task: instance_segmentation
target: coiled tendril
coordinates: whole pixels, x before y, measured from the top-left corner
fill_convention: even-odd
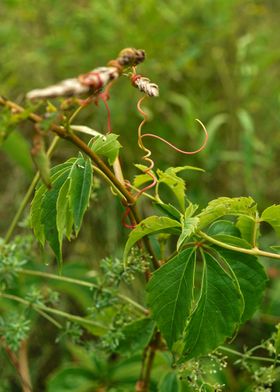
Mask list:
[[[150,164],[144,171],[144,173],[150,176],[153,182],[137,192],[135,196],[135,201],[145,192],[155,186],[157,182],[157,179],[152,170],[154,167],[154,162],[151,158],[151,151],[145,146],[143,142],[143,138],[148,137],[154,138],[159,140],[166,144],[173,149],[179,153],[186,155],[193,155],[198,153],[202,151],[205,147],[207,143],[208,139],[208,133],[203,123],[199,119],[195,119],[201,126],[204,132],[205,136],[203,143],[199,148],[193,151],[186,151],[181,149],[177,147],[173,144],[165,139],[157,135],[152,133],[148,133],[142,134],[142,129],[144,125],[148,120],[148,116],[146,112],[142,108],[142,103],[146,97],[146,95],[139,99],[137,106],[139,113],[144,117],[138,128],[138,144],[141,150],[143,150],[146,154],[141,158]],[[127,225],[125,222],[125,218],[129,215],[131,207],[127,206],[122,221],[124,226],[128,228],[134,228],[134,225]]]

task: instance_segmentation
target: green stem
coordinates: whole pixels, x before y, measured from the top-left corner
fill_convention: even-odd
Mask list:
[[[64,282],[71,283],[90,288],[100,288],[97,284],[81,280],[54,274],[39,271],[35,271],[26,269],[23,269],[18,271],[20,273],[25,275],[34,276],[39,276],[45,278],[49,278],[55,280],[63,281]],[[148,309],[145,308],[130,298],[122,294],[117,294],[118,297],[124,301],[129,303],[143,314],[148,316],[149,312]],[[109,291],[110,290],[102,289],[105,291]]]
[[[111,180],[107,178],[105,174],[104,174],[102,170],[100,170],[97,166],[93,165],[92,166],[93,170],[97,172],[100,176],[101,177],[107,182],[109,182],[111,186],[114,190],[121,198],[122,199],[123,199],[123,195],[122,194],[119,190],[113,183],[112,181],[111,183]]]
[[[78,107],[71,116],[68,121],[68,125],[70,126],[73,121],[80,112],[85,106],[81,105],[79,106]]]
[[[258,213],[256,213],[256,220],[255,218],[254,222],[253,239],[252,240],[253,248],[257,247],[257,236],[259,225],[260,225],[258,219]]]
[[[255,247],[250,249],[246,248],[243,248],[231,245],[220,241],[215,239],[212,237],[201,231],[198,231],[198,234],[203,238],[210,242],[223,248],[242,253],[257,256],[270,257],[268,258],[280,259],[280,254],[273,253],[261,250],[259,248]]]
[[[232,349],[222,346],[218,348],[225,352],[227,352],[237,356],[241,357],[245,359],[255,360],[272,363],[280,363],[280,360],[276,360],[272,358],[270,358],[255,356],[247,355],[246,353],[242,353]]]
[[[16,213],[9,227],[5,237],[4,240],[5,243],[8,243],[15,229],[22,214],[32,195],[36,185],[40,178],[39,172],[37,172],[34,177]],[[49,158],[52,154],[59,140],[59,136],[55,136],[47,152],[47,155]]]
[[[102,329],[105,333],[107,331],[106,327],[101,324],[98,323],[91,320],[89,320],[79,316],[69,314],[69,313],[43,305],[35,304],[34,304],[19,297],[11,294],[8,294],[0,293],[0,297],[16,301],[25,305],[28,306],[32,307],[35,311],[39,310],[57,315],[65,318],[74,322],[76,322],[80,324],[84,324]]]
[[[39,314],[53,324],[59,329],[62,329],[63,327],[59,322],[49,315],[43,311],[39,309],[36,309],[37,313]]]

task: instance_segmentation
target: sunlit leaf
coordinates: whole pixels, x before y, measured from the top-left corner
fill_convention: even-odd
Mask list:
[[[178,251],[185,241],[194,234],[198,226],[199,222],[199,218],[197,217],[189,217],[182,220],[182,231],[177,242],[177,251]]]
[[[141,221],[133,230],[132,230],[130,234],[124,250],[124,261],[126,261],[129,252],[133,245],[142,238],[147,235],[152,234],[158,233],[163,231],[167,231],[170,229],[178,228],[181,226],[179,222],[174,220],[167,217],[151,216]]]
[[[220,197],[220,198],[212,200],[208,205],[199,215],[200,221],[199,228],[201,229],[207,226],[214,221],[219,218],[226,215],[247,215],[252,217],[256,217],[257,207],[255,201],[250,197],[242,197],[236,198]]]
[[[89,143],[90,148],[97,154],[100,155],[105,156],[108,160],[110,164],[112,166],[119,153],[119,149],[121,148],[121,145],[118,140],[117,140],[119,136],[111,133],[111,134],[104,136],[98,136],[92,139]]]
[[[177,199],[179,203],[181,209],[184,209],[185,201],[185,181],[177,175],[173,168],[169,168],[165,171],[157,170],[158,180],[158,184],[164,184],[169,187],[169,189],[173,192]]]

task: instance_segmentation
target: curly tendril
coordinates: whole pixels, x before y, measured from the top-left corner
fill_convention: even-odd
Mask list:
[[[201,125],[205,135],[203,143],[199,148],[193,151],[189,151],[183,150],[177,147],[173,144],[165,139],[157,135],[152,133],[148,133],[142,134],[142,129],[144,125],[148,120],[148,116],[146,112],[142,108],[142,103],[146,97],[146,95],[139,99],[137,106],[139,113],[144,117],[138,128],[138,144],[141,150],[143,150],[146,154],[141,158],[150,164],[144,171],[144,173],[150,176],[153,182],[137,192],[135,196],[135,201],[145,192],[155,186],[157,182],[157,177],[153,174],[152,170],[154,167],[154,162],[151,158],[151,151],[145,146],[143,142],[143,138],[148,137],[154,138],[159,140],[166,144],[173,149],[178,152],[185,155],[193,155],[198,153],[202,151],[205,147],[207,143],[208,139],[208,133],[203,123],[198,119],[195,120]],[[125,218],[129,215],[131,207],[127,206],[122,221],[123,225],[128,228],[132,229],[136,226],[132,225],[127,225],[125,222]]]
[[[186,151],[179,148],[165,139],[155,134],[150,133],[142,134],[141,137],[142,140],[145,137],[150,137],[155,138],[160,140],[172,148],[176,151],[182,154],[189,155],[193,155],[198,153],[202,151],[205,147],[207,143],[208,139],[208,133],[203,123],[198,119],[195,120],[201,125],[201,126],[204,132],[205,136],[203,144],[197,150],[191,151]],[[147,120],[147,114],[142,110],[141,105],[146,96],[143,96],[138,102],[137,107],[139,112],[144,116],[146,116],[146,119],[145,123]]]

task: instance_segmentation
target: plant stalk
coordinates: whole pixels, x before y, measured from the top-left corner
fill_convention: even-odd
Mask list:
[[[23,340],[20,347],[18,356],[19,372],[24,383],[22,383],[22,392],[32,392],[32,387],[29,369],[28,360],[28,349],[27,340]]]
[[[215,239],[212,237],[201,231],[198,231],[198,233],[201,237],[214,244],[226,249],[246,254],[248,254],[256,256],[260,256],[277,259],[280,259],[280,254],[273,253],[261,250],[259,248],[255,247],[250,249],[246,248],[243,248],[228,244],[225,243]]]
[[[271,358],[256,356],[247,355],[246,353],[242,353],[238,351],[228,348],[229,347],[220,346],[219,349],[225,352],[244,358],[244,359],[261,361],[263,362],[276,363],[280,364],[280,360],[276,360],[272,358]]]
[[[24,305],[32,307],[35,311],[40,310],[60,316],[65,318],[71,321],[76,322],[83,325],[87,325],[101,329],[105,332],[108,331],[106,327],[98,323],[91,320],[89,320],[79,316],[69,314],[69,313],[63,311],[48,307],[44,305],[34,304],[19,297],[11,294],[0,293],[0,297],[8,299],[24,304]]]
[[[39,271],[35,271],[26,269],[22,269],[18,271],[18,272],[24,275],[35,276],[39,276],[45,278],[49,278],[54,280],[58,280],[64,282],[71,283],[82,286],[90,288],[100,288],[97,284],[81,280],[63,276]],[[118,297],[122,300],[129,303],[130,304],[135,308],[141,312],[141,314],[148,315],[149,315],[149,311],[138,303],[130,298],[122,294],[117,294]],[[108,290],[104,289],[102,290],[106,291]]]

